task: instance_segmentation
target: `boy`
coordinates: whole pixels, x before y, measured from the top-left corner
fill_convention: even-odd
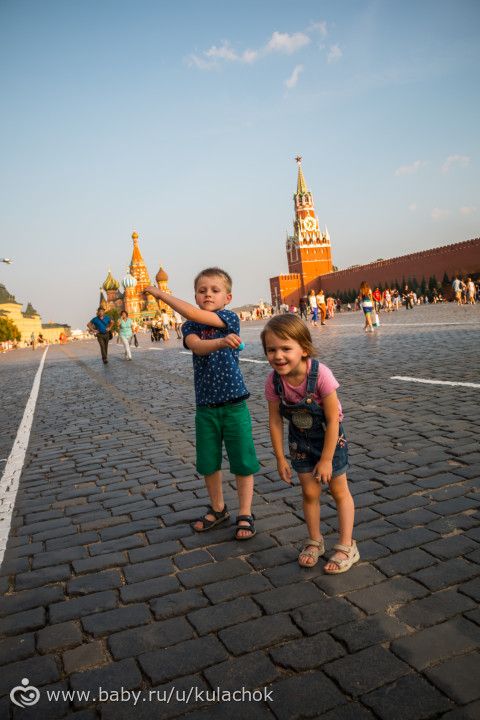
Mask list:
[[[229,515],[223,496],[221,466],[223,440],[226,447],[232,473],[236,475],[239,509],[235,539],[246,540],[256,535],[251,507],[253,492],[253,475],[259,468],[252,437],[251,420],[246,401],[249,396],[239,367],[238,348],[242,341],[238,334],[240,323],[237,315],[224,307],[232,300],[232,281],[229,274],[217,267],[205,269],[196,276],[194,284],[196,307],[152,286],[147,287],[145,291],[166,303],[187,319],[182,328],[184,346],[192,351],[196,402],[196,437],[197,471],[204,476],[211,503],[206,515],[194,523],[193,529],[198,532],[206,531],[228,519]]]

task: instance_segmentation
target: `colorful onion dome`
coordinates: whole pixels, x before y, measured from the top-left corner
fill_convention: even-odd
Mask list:
[[[156,281],[159,282],[164,282],[168,281],[168,275],[162,267],[161,266],[156,276]]]
[[[128,272],[127,272],[126,276],[123,278],[122,283],[124,288],[126,289],[135,287],[137,282],[136,278]]]
[[[107,291],[118,290],[119,288],[119,282],[112,276],[111,271],[110,269],[106,278],[103,284],[103,289]]]

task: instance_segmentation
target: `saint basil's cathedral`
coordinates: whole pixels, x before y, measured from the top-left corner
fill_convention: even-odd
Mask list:
[[[140,322],[158,316],[161,310],[166,310],[169,314],[173,313],[169,306],[150,295],[144,296],[144,289],[152,284],[149,274],[138,244],[138,234],[134,231],[132,235],[133,245],[132,257],[127,273],[120,283],[113,276],[110,270],[100,289],[100,298],[99,305],[107,313],[117,308],[118,312],[126,310],[130,318]],[[156,283],[159,289],[171,293],[168,287],[168,275],[161,266],[155,277]]]

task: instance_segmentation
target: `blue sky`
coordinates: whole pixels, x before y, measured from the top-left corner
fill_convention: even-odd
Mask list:
[[[223,265],[234,277],[234,305],[269,297],[268,278],[286,271],[285,236],[292,227],[297,154],[302,154],[304,174],[314,197],[321,226],[329,226],[334,263],[341,268],[479,236],[480,207],[479,132],[480,5],[476,0],[300,2],[280,0],[232,3],[186,0],[182,3],[152,1],[1,0],[0,5],[0,91],[2,99],[0,193],[1,255],[15,258],[13,266],[0,265],[0,278],[21,302],[32,301],[44,318],[83,326],[96,308],[99,286],[110,269],[121,280],[131,256],[131,231],[138,230],[141,249],[153,278],[161,263],[166,268],[173,293],[192,299],[192,278],[202,266]]]

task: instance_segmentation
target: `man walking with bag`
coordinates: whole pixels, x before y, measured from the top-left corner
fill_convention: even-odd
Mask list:
[[[108,364],[108,344],[111,337],[111,329],[113,326],[113,321],[107,314],[106,316],[103,307],[98,307],[96,316],[89,322],[87,326],[90,331],[91,332],[96,335],[100,347],[103,364]]]

